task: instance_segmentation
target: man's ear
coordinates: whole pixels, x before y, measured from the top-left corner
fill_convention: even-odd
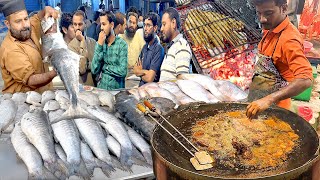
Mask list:
[[[174,17],[171,21],[173,29],[177,29],[177,25],[176,20]]]
[[[64,27],[62,27],[62,30],[64,34],[67,34],[67,29]]]
[[[112,29],[114,29],[114,22],[111,22],[110,24]]]
[[[154,31],[156,34],[158,30],[158,26],[156,24],[154,27]]]
[[[282,5],[281,8],[282,12],[280,13],[285,14],[286,14],[286,13],[288,9],[288,5],[286,4]]]
[[[10,25],[9,20],[9,16],[8,19],[7,17],[5,21],[4,19],[4,22],[7,28],[9,29]]]

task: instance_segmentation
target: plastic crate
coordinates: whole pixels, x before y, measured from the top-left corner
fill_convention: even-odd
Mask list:
[[[311,96],[312,88],[314,86],[312,86],[308,88],[304,91],[298,95],[293,97],[293,99],[298,100],[305,101],[309,101]],[[317,78],[317,72],[316,67],[312,66],[313,73],[313,77],[314,79]]]

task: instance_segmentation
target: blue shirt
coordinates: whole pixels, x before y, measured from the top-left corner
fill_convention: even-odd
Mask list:
[[[142,62],[142,69],[147,70],[154,70],[156,73],[155,77],[154,82],[159,82],[160,74],[161,71],[160,70],[164,56],[164,49],[157,39],[158,38],[154,38],[154,41],[150,47],[148,43],[147,42],[144,46],[139,57],[141,58]],[[141,79],[139,86],[141,86],[145,84],[147,82],[145,82]]]

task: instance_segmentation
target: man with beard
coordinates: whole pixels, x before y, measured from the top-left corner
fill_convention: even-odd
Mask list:
[[[162,18],[161,37],[162,41],[167,44],[167,51],[162,64],[161,68],[161,72],[160,81],[166,81],[173,80],[177,79],[179,75],[185,73],[189,73],[189,69],[191,57],[191,51],[190,47],[187,42],[179,32],[181,25],[180,17],[177,10],[171,7],[164,11]]]
[[[246,115],[247,113],[248,118],[253,118],[259,113],[267,109],[273,104],[283,108],[290,109],[291,105],[291,101],[290,98],[299,94],[312,85],[313,78],[311,65],[304,55],[303,46],[303,39],[296,27],[292,24],[286,14],[287,8],[287,4],[286,0],[253,0],[261,25],[264,30],[264,34],[258,46],[259,53],[258,55],[258,59],[255,65],[255,70],[253,79],[249,89],[248,101],[253,102],[248,105]]]
[[[138,14],[134,12],[129,12],[126,17],[127,17],[127,26],[124,34],[119,34],[119,38],[120,37],[125,40],[128,46],[128,76],[132,75],[133,73],[133,68],[137,61],[142,49],[145,44],[145,42],[142,33],[137,33]]]
[[[156,33],[158,29],[158,24],[160,20],[160,18],[157,14],[153,13],[148,13],[144,19],[144,39],[147,43],[144,46],[138,60],[136,65],[134,67],[133,71],[136,76],[141,77],[141,82],[140,80],[139,86],[141,86],[146,83],[151,82],[158,82],[160,77],[160,68],[163,60],[164,54],[164,49],[156,37]]]
[[[9,31],[1,45],[0,50],[0,61],[2,77],[4,82],[3,93],[9,93],[33,91],[42,92],[51,88],[52,86],[51,80],[58,74],[53,70],[49,72],[48,65],[42,62],[40,39],[40,34],[41,30],[40,25],[40,21],[44,18],[51,16],[54,18],[58,18],[58,12],[50,7],[46,7],[41,11],[29,18],[23,0],[0,1],[0,9],[6,18],[5,23]]]
[[[97,87],[108,90],[112,90],[126,87],[125,86],[125,78],[127,74],[128,50],[126,42],[122,39],[114,34],[114,30],[115,15],[111,12],[108,11],[100,14],[101,33],[100,31],[99,36],[95,49],[91,69],[93,74],[99,77],[99,79]]]
[[[80,55],[80,60],[79,67],[80,79],[79,77],[80,83],[86,84],[84,85],[96,86],[96,84],[94,83],[92,75],[90,71],[93,54],[96,41],[93,39],[84,35],[84,31],[86,27],[85,20],[85,15],[83,11],[79,10],[77,10],[74,14],[72,19],[73,27],[75,31],[75,37],[68,45],[69,49]]]

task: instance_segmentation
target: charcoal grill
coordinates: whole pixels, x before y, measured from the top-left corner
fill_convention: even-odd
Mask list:
[[[246,24],[248,24],[245,20],[241,18],[239,14],[223,3],[220,3],[201,0],[178,8],[182,23],[182,30],[193,51],[193,61],[198,72],[202,74],[209,74],[211,67],[223,62],[225,62],[235,57],[240,54],[251,52],[256,49],[257,45],[261,38],[261,33]]]

